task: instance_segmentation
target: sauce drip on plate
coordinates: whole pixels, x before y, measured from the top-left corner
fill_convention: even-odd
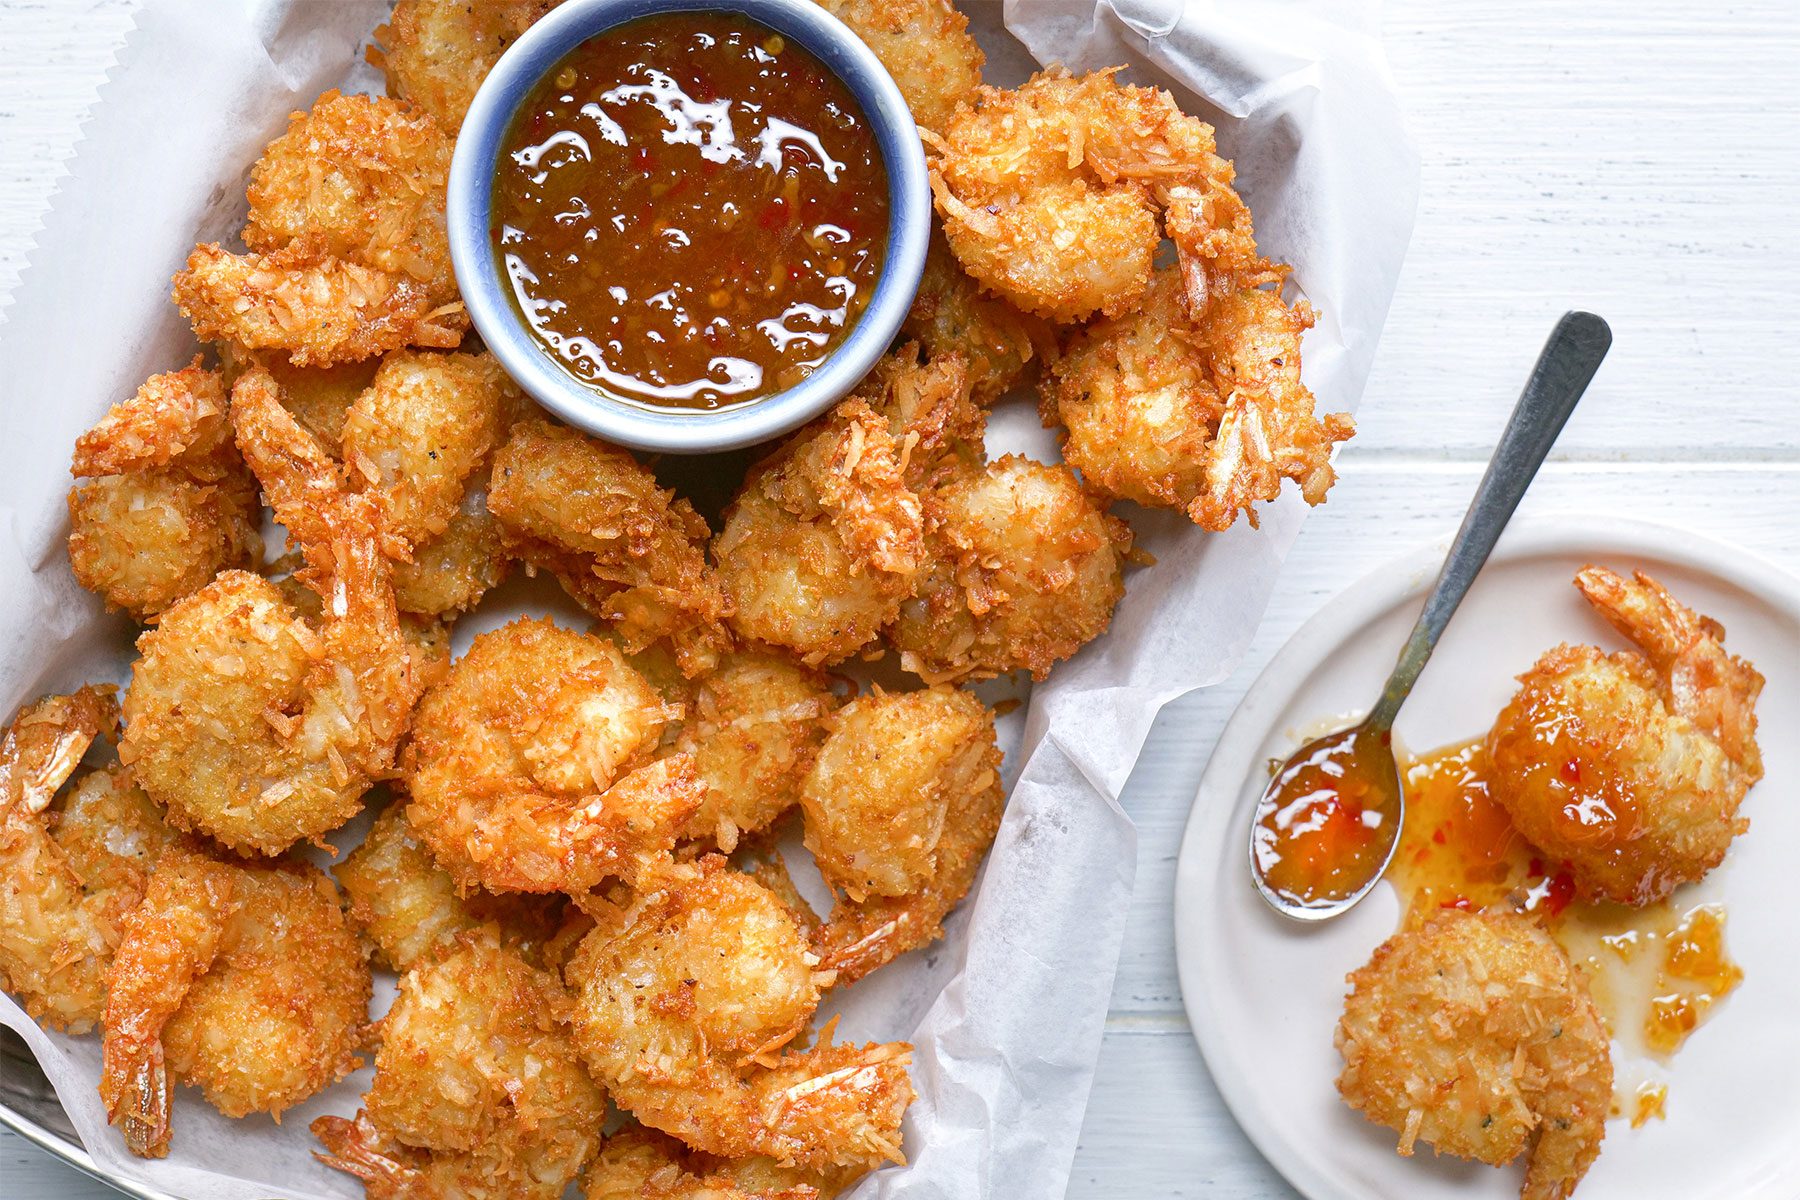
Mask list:
[[[809,52],[760,24],[732,13],[666,13],[629,22],[578,45],[529,95],[507,136],[493,192],[493,235],[510,292],[540,344],[566,368],[600,393],[653,407],[707,409],[746,402],[785,389],[806,377],[842,342],[869,300],[883,261],[889,210],[886,175],[873,134],[846,86]]]

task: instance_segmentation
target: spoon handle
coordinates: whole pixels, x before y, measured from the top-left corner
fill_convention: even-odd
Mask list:
[[[1377,729],[1388,729],[1447,626],[1607,352],[1613,338],[1606,322],[1592,313],[1565,312],[1550,335],[1520,396],[1423,610],[1367,722]]]

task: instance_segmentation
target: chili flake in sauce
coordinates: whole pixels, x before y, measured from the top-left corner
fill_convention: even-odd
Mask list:
[[[494,186],[492,233],[511,293],[540,344],[573,374],[606,395],[655,407],[713,409],[783,391],[806,377],[843,341],[870,299],[884,257],[889,205],[886,176],[874,135],[847,87],[808,51],[749,18],[727,13],[668,13],[629,22],[578,45],[528,96],[508,134]]]

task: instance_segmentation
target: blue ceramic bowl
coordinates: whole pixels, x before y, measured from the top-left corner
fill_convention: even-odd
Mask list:
[[[856,385],[893,341],[917,290],[928,242],[931,203],[923,152],[912,116],[891,77],[856,35],[810,0],[568,0],[529,29],[500,59],[476,94],[459,135],[449,176],[448,235],[458,283],[476,329],[510,375],[544,406],[568,423],[609,441],[647,452],[701,453],[739,448],[774,438],[821,414]],[[890,218],[884,263],[873,296],[845,340],[810,376],[792,388],[752,401],[715,410],[660,410],[607,397],[578,379],[539,344],[509,296],[489,233],[492,187],[506,132],[518,108],[536,84],[581,42],[621,23],[652,14],[686,11],[739,12],[807,48],[843,80],[865,113],[878,144],[889,182]]]

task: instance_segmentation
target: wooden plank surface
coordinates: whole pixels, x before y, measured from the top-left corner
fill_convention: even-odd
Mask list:
[[[1674,523],[1800,567],[1800,402],[1786,360],[1800,241],[1792,215],[1800,204],[1800,94],[1791,81],[1800,53],[1800,4],[1776,0],[1698,6],[1673,0],[1610,0],[1574,7],[1559,0],[1390,0],[1385,21],[1388,48],[1425,164],[1419,225],[1337,491],[1304,528],[1249,659],[1232,680],[1170,707],[1149,742],[1124,801],[1140,828],[1140,872],[1101,1062],[1069,1192],[1075,1198],[1208,1196],[1231,1200],[1292,1195],[1225,1114],[1188,1032],[1175,975],[1170,905],[1176,851],[1197,780],[1214,739],[1256,671],[1301,621],[1367,570],[1453,528],[1544,331],[1563,308],[1588,307],[1610,318],[1618,338],[1612,357],[1526,504],[1526,513],[1606,512]],[[138,0],[0,0],[0,296],[10,291],[84,109]],[[11,1137],[0,1135],[0,1199],[93,1200],[112,1194]]]

